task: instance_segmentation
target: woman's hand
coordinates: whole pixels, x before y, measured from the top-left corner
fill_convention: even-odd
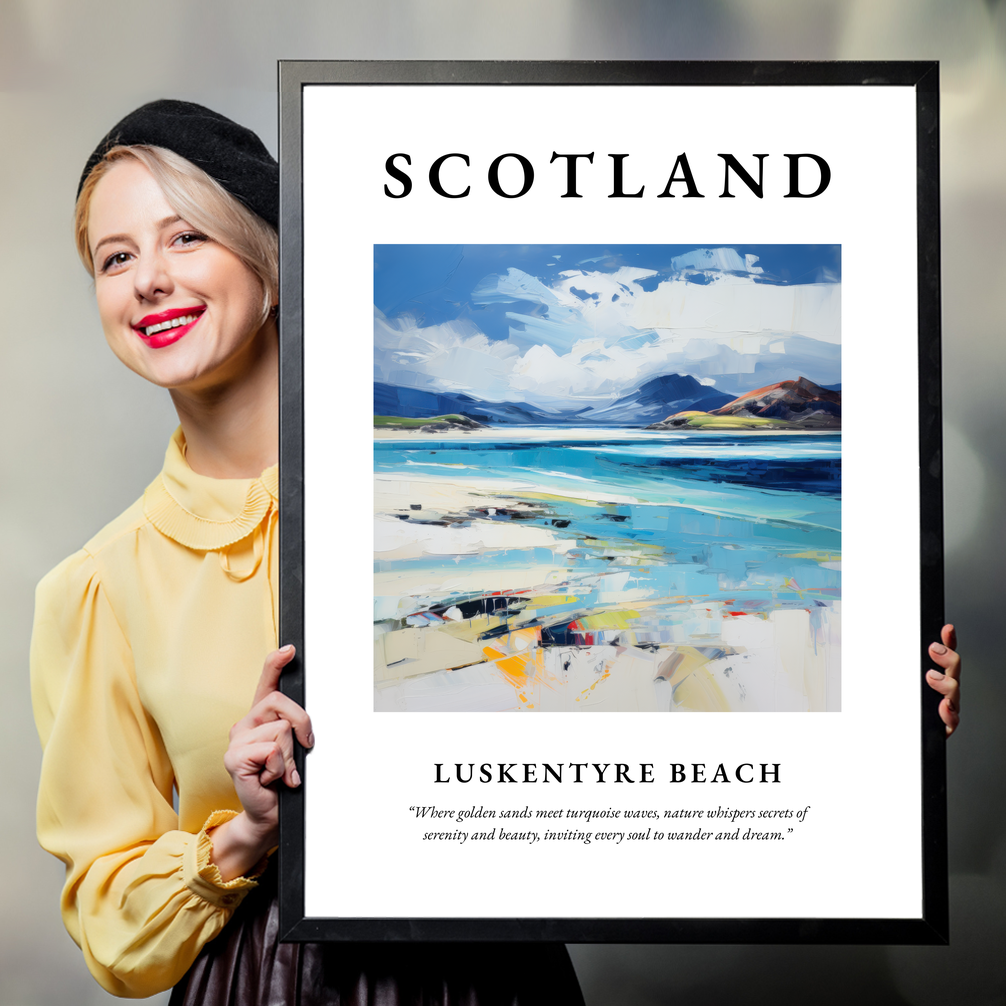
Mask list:
[[[932,643],[929,648],[930,656],[944,671],[930,669],[926,674],[927,683],[936,691],[944,696],[939,706],[939,714],[946,727],[946,736],[950,736],[959,725],[961,658],[956,651],[957,643],[955,628],[949,624],[944,626],[941,632],[941,643]]]
[[[297,788],[301,781],[294,762],[293,735],[306,747],[313,747],[314,740],[310,718],[303,708],[278,690],[278,682],[283,669],[296,654],[293,645],[269,653],[249,713],[232,727],[224,764],[230,774],[243,809],[242,813],[209,833],[213,848],[211,857],[225,881],[244,874],[254,867],[278,841],[278,792],[273,784],[282,779],[286,786]]]

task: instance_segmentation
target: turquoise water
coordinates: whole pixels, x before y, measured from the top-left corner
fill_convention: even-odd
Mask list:
[[[422,529],[422,524],[471,528],[489,522],[513,522],[545,528],[566,543],[564,550],[512,547],[391,560],[375,556],[378,572],[428,571],[432,582],[441,573],[552,565],[560,583],[575,588],[576,601],[536,611],[546,643],[618,641],[635,644],[679,642],[689,638],[697,604],[710,603],[739,612],[756,613],[787,607],[826,608],[840,597],[841,501],[841,438],[839,434],[653,433],[620,429],[580,431],[541,427],[500,429],[438,440],[411,436],[374,442],[376,475],[445,479],[489,494],[456,512],[431,514],[412,509],[405,498],[395,516]],[[477,611],[520,611],[521,598],[433,591],[398,606],[404,621],[457,606],[467,615]],[[569,624],[585,613],[626,607],[619,597],[646,601],[627,637],[624,628],[583,634]],[[493,483],[507,484],[493,492]]]

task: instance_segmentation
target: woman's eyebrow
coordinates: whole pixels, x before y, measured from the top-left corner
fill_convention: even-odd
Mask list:
[[[95,256],[99,248],[106,243],[123,242],[132,242],[133,239],[128,234],[113,234],[102,238],[94,247],[92,251],[92,256]],[[181,215],[174,214],[155,223],[155,229],[160,230],[182,221]]]
[[[122,234],[113,234],[103,238],[96,244],[92,250],[92,256],[95,256],[98,250],[105,244],[119,242],[127,242],[131,241],[128,235]]]

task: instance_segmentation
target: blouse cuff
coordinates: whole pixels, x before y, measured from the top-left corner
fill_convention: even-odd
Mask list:
[[[224,881],[218,867],[211,860],[213,846],[208,831],[236,817],[239,812],[232,810],[221,810],[212,812],[193,842],[186,843],[183,859],[183,877],[187,887],[201,898],[220,908],[233,910],[243,900],[248,891],[258,886],[256,880],[264,871],[269,863],[266,855],[247,875]]]

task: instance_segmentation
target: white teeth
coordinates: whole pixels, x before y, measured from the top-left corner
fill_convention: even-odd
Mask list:
[[[172,319],[143,329],[145,337],[149,337],[162,331],[182,326],[190,323],[196,320],[199,314],[191,314]]]

